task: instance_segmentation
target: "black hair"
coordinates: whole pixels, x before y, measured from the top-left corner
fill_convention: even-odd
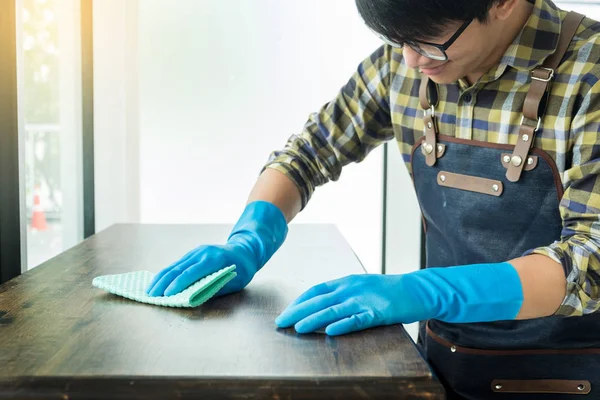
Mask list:
[[[408,41],[424,41],[439,37],[450,24],[458,22],[465,22],[476,19],[483,23],[487,21],[489,11],[493,5],[502,0],[356,0],[356,5],[360,14],[367,25],[374,31],[400,43]]]

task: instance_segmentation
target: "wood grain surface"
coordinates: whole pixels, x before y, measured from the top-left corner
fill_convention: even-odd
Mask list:
[[[364,273],[362,266],[338,230],[332,225],[291,225],[287,241],[244,291],[210,301],[195,309],[177,309],[146,305],[118,297],[92,287],[91,282],[96,276],[142,270],[157,272],[200,244],[223,243],[230,229],[227,225],[127,225],[113,226],[19,277],[0,286],[0,398],[87,399],[125,398],[154,399],[185,398],[222,399],[444,399],[443,389],[401,326],[382,327],[335,338],[320,333],[301,335],[290,329],[276,329],[274,320],[288,303],[314,284],[352,274]]]

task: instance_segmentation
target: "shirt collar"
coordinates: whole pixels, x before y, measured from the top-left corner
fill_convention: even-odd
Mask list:
[[[508,66],[512,67],[518,70],[529,71],[541,65],[545,59],[556,51],[561,28],[561,12],[551,0],[536,0],[532,13],[522,30],[516,37],[513,42],[508,48],[497,67],[492,73],[492,80],[498,79],[504,72]]]

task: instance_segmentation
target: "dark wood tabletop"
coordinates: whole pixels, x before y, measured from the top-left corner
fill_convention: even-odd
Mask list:
[[[210,399],[442,399],[445,393],[402,326],[382,327],[338,337],[330,337],[321,333],[301,335],[290,329],[276,329],[274,320],[290,301],[315,284],[351,274],[364,273],[362,266],[339,231],[332,225],[291,225],[287,241],[244,291],[220,298],[214,298],[194,309],[168,308],[142,304],[107,293],[92,286],[92,279],[97,276],[143,270],[157,272],[199,244],[223,243],[231,227],[226,225],[145,225],[126,224],[113,226],[19,277],[0,286],[0,398],[79,399],[139,398],[148,399],[192,398]]]

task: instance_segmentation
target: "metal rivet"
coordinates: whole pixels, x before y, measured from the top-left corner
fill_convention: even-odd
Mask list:
[[[501,384],[497,384],[496,386],[495,384],[495,388],[496,390],[500,390],[502,389],[502,385]]]
[[[432,125],[433,126],[431,122],[428,122],[427,127],[430,129],[432,129]]]
[[[533,158],[529,157],[527,163],[529,164],[527,165],[532,165],[534,162]]]
[[[585,385],[583,384],[579,384],[581,385],[578,385],[577,389],[580,391],[586,390],[585,389]]]
[[[529,136],[527,135],[523,135],[522,139],[524,142],[528,142],[529,140]]]
[[[519,156],[514,156],[511,160],[512,165],[516,167],[517,167],[521,165],[523,161],[521,157]]]
[[[493,188],[494,192],[498,192],[499,190],[499,186],[496,184],[494,184],[492,188]]]
[[[505,163],[509,163],[511,160],[510,156],[507,155],[503,157],[503,159]]]
[[[443,152],[444,149],[442,145],[439,145],[437,149],[439,153]]]
[[[425,143],[423,147],[424,147],[425,151],[429,154],[433,152],[433,145],[428,143]]]
[[[450,351],[451,349],[451,352],[455,353],[457,350],[456,346],[451,346]]]
[[[441,175],[440,178],[441,181],[444,182],[446,181],[446,177],[445,175]]]

